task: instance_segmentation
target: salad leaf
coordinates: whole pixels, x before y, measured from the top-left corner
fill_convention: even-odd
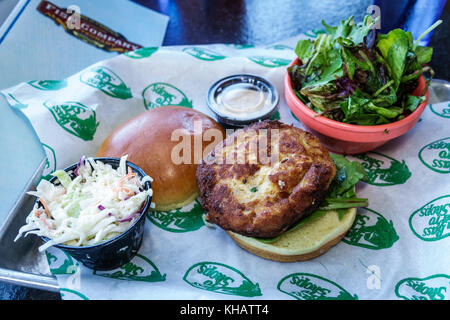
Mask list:
[[[368,34],[372,27],[375,25],[376,21],[371,15],[366,15],[362,23],[359,27],[355,24],[353,16],[341,21],[340,25],[336,27],[332,27],[328,25],[322,20],[322,24],[329,35],[330,34],[333,38],[333,40],[340,39],[344,41],[349,44],[358,45],[362,43],[364,39]]]
[[[406,56],[407,56],[409,47],[412,46],[412,38],[411,33],[405,31],[401,29],[395,29],[384,35],[382,34],[378,35],[377,42],[377,47],[380,51],[389,67],[389,73],[394,81],[395,85],[394,87],[397,89],[399,85],[405,68]]]
[[[325,32],[313,40],[299,40],[295,52],[303,64],[296,66],[292,66],[288,69],[295,93],[301,101],[322,116],[341,122],[362,125],[376,125],[394,122],[404,118],[416,109],[423,97],[413,98],[411,92],[417,87],[418,79],[423,72],[423,65],[431,60],[433,48],[418,46],[414,41],[411,33],[397,28],[385,34],[377,34],[374,28],[376,21],[368,14],[360,24],[355,23],[353,17],[342,20],[338,26],[329,26],[323,21]],[[436,23],[426,31],[429,32],[440,23]],[[432,69],[429,74],[433,75]]]
[[[333,198],[348,197],[350,198],[356,195],[353,190],[354,186],[361,180],[367,178],[366,173],[364,169],[360,163],[356,161],[349,161],[343,156],[336,154],[331,153],[330,155],[334,162],[337,170],[336,174],[329,188],[327,198]]]
[[[368,102],[368,103],[364,105],[365,110],[369,112],[374,112],[385,118],[392,119],[390,118],[395,118],[400,114],[402,113],[403,109],[394,106],[394,107],[387,108],[379,107],[372,103],[373,102]]]
[[[407,95],[404,104],[404,108],[412,112],[416,110],[420,103],[424,102],[425,98],[426,97],[421,96],[419,97],[411,95]]]
[[[302,62],[303,63],[307,63],[308,61],[312,56],[314,52],[314,44],[312,41],[308,40],[300,40],[297,44],[296,49],[295,47],[295,52],[299,58]]]
[[[433,48],[431,47],[425,47],[417,46],[414,51],[415,54],[417,58],[417,62],[420,64],[422,64],[429,63],[431,60],[433,52]]]

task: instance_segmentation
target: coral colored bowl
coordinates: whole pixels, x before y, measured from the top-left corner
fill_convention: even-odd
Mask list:
[[[348,124],[329,119],[325,117],[316,115],[317,113],[304,104],[295,94],[292,85],[290,77],[288,72],[286,72],[285,79],[285,98],[288,105],[292,112],[302,123],[306,130],[318,136],[321,141],[331,152],[343,154],[357,154],[369,151],[381,146],[391,140],[404,134],[414,127],[418,121],[427,104],[428,98],[428,87],[425,94],[426,100],[419,105],[415,111],[403,119],[389,124],[369,126],[361,125]],[[420,95],[425,88],[426,84],[424,77],[420,75],[418,86],[412,93],[414,95]],[[291,62],[289,66],[300,63],[298,58]]]

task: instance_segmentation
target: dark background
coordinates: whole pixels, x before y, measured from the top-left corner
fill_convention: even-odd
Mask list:
[[[157,1],[141,0],[132,1],[169,16],[170,20],[163,45],[180,45],[195,44],[228,43],[261,45],[270,44],[299,34],[312,29],[318,29],[322,27],[321,22],[322,17],[330,25],[336,25],[341,20],[353,14],[356,21],[361,21],[365,14],[368,5],[372,4],[372,0],[325,0],[321,1],[291,0],[256,0],[250,1],[233,0],[163,0]],[[436,30],[428,46],[434,47],[433,60],[431,64],[436,74],[436,78],[450,80],[449,66],[450,2],[448,2],[441,16],[444,21]],[[59,294],[11,285],[0,282],[0,299],[4,300],[35,299],[60,299]],[[384,2],[392,2],[413,4],[417,1],[399,0],[386,0]],[[408,18],[407,13],[399,16],[401,21]]]
[[[433,9],[432,3],[440,2],[440,0],[305,0],[173,0],[162,1],[139,0],[132,1],[169,16],[170,20],[163,45],[176,45],[226,43],[264,45],[269,44],[292,37],[309,30],[322,28],[321,19],[330,25],[336,25],[343,19],[353,15],[356,21],[361,21],[366,14],[367,7],[373,3],[381,5],[381,27],[383,32],[398,27],[414,24],[422,25],[422,21],[427,21]],[[432,37],[429,46],[434,47],[433,60],[431,64],[436,73],[436,78],[450,80],[449,65],[450,60],[448,52],[450,45],[450,1],[447,2],[441,16],[443,23],[437,28]],[[413,7],[419,5],[424,7],[419,16],[410,16]],[[433,23],[425,23],[424,30]],[[383,13],[390,16],[383,20]],[[427,19],[421,15],[428,15]],[[438,19],[431,18],[433,22]],[[412,19],[415,23],[409,23]]]

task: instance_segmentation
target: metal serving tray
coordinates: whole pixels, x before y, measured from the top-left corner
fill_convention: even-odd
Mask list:
[[[0,281],[18,285],[50,291],[59,291],[58,283],[55,277],[51,275],[46,258],[45,253],[37,251],[41,241],[36,237],[32,236],[19,239],[21,241],[13,242],[18,230],[24,223],[26,217],[31,210],[33,206],[35,198],[28,195],[24,192],[14,205],[0,229]],[[34,188],[41,176],[45,163],[44,159],[26,186],[24,190],[30,190]]]

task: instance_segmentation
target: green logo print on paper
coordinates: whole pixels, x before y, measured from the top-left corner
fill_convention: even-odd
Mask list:
[[[132,98],[132,94],[130,88],[127,87],[120,77],[111,70],[103,66],[95,66],[83,72],[80,76],[80,81],[90,86],[100,90],[111,97],[125,100],[126,99]]]
[[[426,241],[437,241],[450,236],[450,195],[446,195],[437,198],[429,202],[420,208],[413,212],[409,219],[409,224],[412,231],[419,239]]]
[[[363,180],[367,183],[377,186],[390,186],[404,183],[411,177],[411,173],[404,160],[399,161],[388,156],[377,152],[368,152],[363,154],[355,155],[356,160],[360,162],[364,168],[367,174],[367,180]]]
[[[151,282],[166,281],[166,274],[162,275],[154,263],[146,257],[142,255],[137,254],[132,260],[123,266],[114,270],[110,271],[99,271],[95,270],[92,274],[104,277],[123,280]]]
[[[223,55],[210,49],[203,48],[201,47],[188,47],[181,50],[184,52],[198,59],[206,61],[210,61],[221,60],[226,58],[227,57]]]
[[[266,47],[266,49],[277,50],[285,50],[294,51],[294,48],[291,47],[286,45],[280,44],[275,44],[277,45],[273,45]]]
[[[28,105],[26,105],[17,100],[12,94],[8,94],[8,98],[7,96],[8,102],[11,106],[11,107],[19,109],[24,109],[28,107]]]
[[[305,35],[311,38],[317,38],[319,34],[323,34],[327,32],[323,29],[314,29],[308,32],[304,32],[304,36]]]
[[[450,300],[450,276],[443,274],[437,274],[424,278],[407,278],[402,280],[398,282],[395,288],[395,292],[396,296],[402,299],[409,300]]]
[[[158,50],[158,47],[146,47],[133,51],[131,51],[124,53],[124,55],[130,58],[135,59],[141,59],[150,57],[153,54]]]
[[[247,58],[254,62],[265,67],[274,68],[280,67],[288,65],[291,61],[291,60],[286,59],[282,58],[265,56],[251,56]]]
[[[254,48],[255,46],[256,45],[246,44],[230,44],[229,46],[234,47],[232,48],[240,50]]]
[[[72,274],[76,273],[77,269],[79,265],[78,262],[74,261],[72,257],[68,254],[61,250],[57,253],[53,254],[48,251],[45,251],[46,256],[50,269],[50,270],[53,275]]]
[[[446,118],[450,118],[450,102],[446,107],[444,103],[436,105],[430,105],[430,108],[433,113],[441,117]]]
[[[51,173],[55,171],[57,166],[56,161],[56,157],[54,149],[47,145],[43,143],[42,144],[42,145],[46,154],[45,164],[41,178],[41,179],[50,180],[52,177]]]
[[[437,140],[428,144],[421,149],[418,155],[419,159],[425,166],[434,171],[440,173],[450,173],[450,137]]]
[[[358,299],[357,295],[352,295],[336,283],[327,279],[313,274],[305,273],[293,273],[281,279],[278,284],[277,289],[284,293],[289,295],[298,300],[356,300]]]
[[[392,247],[395,242],[400,239],[394,227],[392,221],[388,221],[379,213],[373,210],[366,208],[358,208],[358,213],[352,227],[342,240],[344,242],[348,244],[374,250],[384,249]]]
[[[271,115],[270,120],[279,120],[281,119],[279,111],[275,111],[277,112],[274,112],[272,116]]]
[[[193,108],[192,103],[181,90],[171,84],[158,82],[159,83],[153,83],[145,88],[142,94],[146,110],[151,109],[169,105],[176,106],[182,106],[190,108]]]
[[[183,278],[184,281],[196,288],[223,294],[234,295],[248,297],[261,296],[262,294],[258,283],[254,283],[238,270],[234,268],[221,263],[209,262],[200,262],[190,267],[187,271]]]
[[[164,230],[172,232],[180,233],[198,230],[205,224],[202,217],[204,213],[203,209],[199,202],[196,200],[186,207],[169,211],[151,211],[147,214],[147,218],[155,225]]]
[[[67,80],[43,80],[39,81],[35,80],[37,81],[31,81],[27,83],[37,89],[47,91],[55,91],[67,87]]]
[[[88,297],[87,297],[81,293],[75,290],[66,288],[60,288],[60,293],[62,300],[89,300]]]
[[[299,122],[301,122],[295,114],[291,111],[291,114],[293,118]]]
[[[64,130],[81,139],[87,141],[93,140],[97,128],[99,124],[96,119],[96,114],[94,110],[80,103],[75,102],[52,103],[47,101],[43,104],[51,113],[56,121]]]

